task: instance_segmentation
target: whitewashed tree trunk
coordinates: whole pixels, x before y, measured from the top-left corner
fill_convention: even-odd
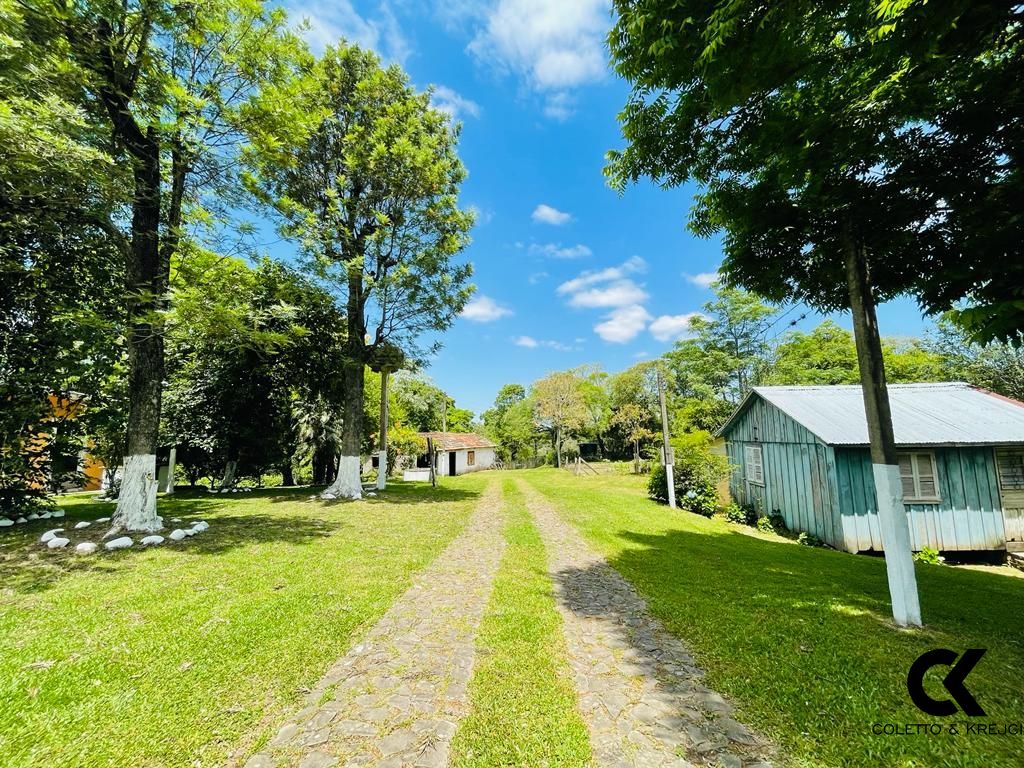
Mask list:
[[[379,460],[378,474],[377,479],[376,486],[378,490],[385,490],[388,472],[387,455],[387,450],[385,449],[378,452]]]
[[[122,475],[121,488],[108,537],[124,531],[153,533],[163,528],[163,520],[157,515],[156,502],[158,481],[156,475],[156,456],[152,454],[138,454],[125,457]]]
[[[357,500],[362,498],[361,471],[361,460],[359,456],[348,456],[342,455],[339,460],[338,474],[333,484],[323,492],[322,499],[338,499]]]
[[[222,490],[231,488],[235,484],[235,480],[237,468],[237,461],[231,460],[226,463],[224,474],[219,488]]]
[[[166,480],[165,493],[170,495],[174,493],[175,483],[176,455],[176,447],[171,447],[169,455],[168,470]]]

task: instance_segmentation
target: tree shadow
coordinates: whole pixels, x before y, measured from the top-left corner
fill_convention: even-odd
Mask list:
[[[727,529],[714,530],[708,522],[708,530],[672,530],[654,535],[620,529],[613,537],[625,545],[607,563],[642,595],[650,612],[671,636],[682,640],[708,672],[709,686],[733,698],[754,723],[765,723],[766,735],[781,744],[811,740],[804,748],[825,764],[832,760],[814,744],[814,734],[825,728],[840,731],[867,751],[878,750],[890,756],[913,754],[926,757],[923,765],[948,754],[939,743],[871,739],[871,722],[918,722],[924,716],[910,703],[906,688],[907,670],[920,654],[935,647],[989,649],[989,658],[972,673],[971,689],[992,720],[1013,720],[1019,713],[1018,681],[1024,678],[1024,616],[1018,609],[1024,599],[1024,581],[990,573],[919,564],[916,569],[926,627],[909,631],[892,624],[884,560],[762,539]],[[609,587],[606,597],[593,598],[598,585],[610,583],[603,563],[558,575],[571,609],[581,615],[610,617],[622,627],[624,636],[646,670],[664,675],[665,638],[636,630],[637,616],[623,610]],[[939,682],[945,671],[926,683],[937,698],[947,698]]]
[[[66,518],[41,521],[5,530],[0,536],[0,587],[22,593],[39,592],[51,588],[67,575],[87,572],[112,573],[126,570],[134,559],[155,551],[169,550],[187,556],[219,554],[235,548],[277,542],[301,545],[332,535],[344,527],[343,521],[322,518],[314,514],[270,514],[246,511],[242,505],[220,503],[209,497],[180,498],[162,504],[164,543],[156,547],[140,546],[141,534],[129,534],[135,543],[128,549],[109,551],[103,549],[104,536],[109,528],[106,524],[94,522],[87,529],[75,530],[73,525],[80,521],[93,521],[113,514],[113,505],[105,503],[79,503],[68,509]],[[38,541],[43,533],[53,528],[65,528],[61,535],[72,541],[65,549],[50,550]],[[169,540],[169,534],[175,529],[188,529],[201,520],[208,520],[211,528],[179,541]],[[74,552],[75,545],[88,541],[97,543],[101,548],[93,554],[81,555]]]

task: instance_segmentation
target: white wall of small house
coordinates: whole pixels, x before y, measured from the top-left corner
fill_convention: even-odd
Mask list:
[[[478,448],[474,449],[460,449],[453,452],[445,451],[439,451],[437,457],[436,472],[438,476],[448,476],[450,467],[449,453],[454,453],[456,457],[455,475],[460,475],[475,471],[483,470],[491,468],[495,460],[495,448]],[[473,465],[468,464],[468,454],[470,450],[475,453],[475,460]]]

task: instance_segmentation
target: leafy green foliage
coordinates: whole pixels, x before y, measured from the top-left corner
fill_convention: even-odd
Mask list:
[[[620,117],[626,148],[609,153],[608,177],[618,189],[644,176],[670,187],[693,181],[701,187],[689,226],[702,237],[724,231],[723,279],[777,301],[802,301],[825,311],[849,307],[842,255],[852,249],[865,254],[878,301],[906,293],[919,297],[928,312],[941,312],[966,296],[970,305],[959,313],[963,323],[977,334],[1003,336],[1022,327],[1021,277],[1024,222],[1012,201],[1024,197],[1018,147],[1024,143],[1019,115],[1024,100],[1022,8],[1014,4],[950,3],[797,2],[782,6],[746,0],[617,0],[617,22],[608,39],[616,70],[634,86]]]
[[[919,551],[914,553],[913,558],[915,562],[931,565],[942,565],[945,559],[940,555],[938,551],[930,547],[924,547]]]

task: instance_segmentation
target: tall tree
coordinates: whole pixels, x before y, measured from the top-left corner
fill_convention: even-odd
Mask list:
[[[899,624],[920,624],[920,611],[901,492],[876,312],[878,300],[917,290],[936,275],[936,266],[960,260],[959,243],[928,223],[943,213],[933,187],[908,185],[907,166],[919,155],[911,127],[936,115],[913,97],[925,98],[927,88],[905,89],[904,74],[918,63],[893,43],[876,44],[883,36],[896,42],[901,35],[887,34],[872,3],[831,2],[772,5],[757,2],[621,0],[615,4],[620,16],[609,39],[617,70],[634,84],[621,118],[628,147],[610,155],[609,175],[618,187],[645,175],[671,186],[693,179],[703,186],[690,225],[702,236],[725,230],[724,279],[778,301],[802,301],[822,310],[852,310],[894,617]],[[953,19],[973,16],[966,4],[955,4]]]
[[[232,186],[219,183],[234,171],[232,160],[240,135],[237,129],[238,108],[265,83],[289,75],[303,50],[297,38],[285,28],[284,14],[257,0],[214,0],[198,4],[159,0],[104,1],[74,4],[55,3],[38,13],[59,29],[73,65],[85,75],[90,111],[105,120],[116,157],[125,161],[132,174],[129,222],[124,233],[114,220],[106,222],[109,236],[122,249],[127,283],[128,420],[122,489],[110,530],[155,531],[163,525],[156,513],[156,452],[165,366],[163,316],[166,309],[171,260],[181,243],[190,208]]]
[[[556,465],[561,468],[563,445],[565,439],[578,431],[586,422],[588,412],[580,384],[580,379],[572,372],[567,371],[553,373],[535,382],[532,388],[531,397],[534,404],[536,420],[550,432],[556,456]]]
[[[456,154],[458,132],[446,115],[430,107],[429,94],[416,92],[397,65],[383,70],[375,54],[351,45],[328,49],[316,66],[302,104],[304,109],[323,116],[308,135],[296,137],[300,148],[283,145],[278,134],[254,134],[251,185],[280,211],[285,235],[296,238],[312,263],[344,296],[348,332],[345,355],[341,458],[336,479],[324,496],[354,499],[361,497],[360,457],[363,432],[363,396],[365,368],[377,347],[391,343],[413,361],[422,355],[418,340],[424,333],[446,331],[469,298],[471,266],[454,261],[467,244],[473,216],[457,207],[457,193],[466,173]]]
[[[1024,402],[1024,340],[1018,336],[1013,343],[997,341],[981,344],[974,341],[971,333],[957,325],[949,316],[939,319],[936,330],[925,339],[925,348],[940,359],[946,379],[960,380]]]

